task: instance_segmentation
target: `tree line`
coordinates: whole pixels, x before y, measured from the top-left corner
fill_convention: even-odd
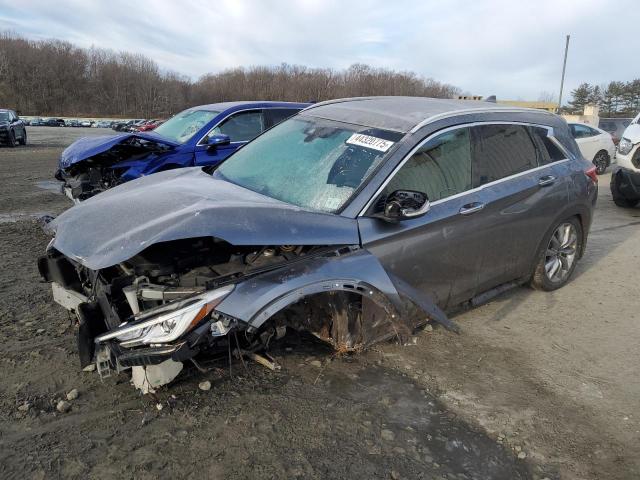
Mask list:
[[[600,106],[600,117],[635,117],[640,110],[640,79],[636,79],[628,82],[617,81],[613,81],[606,85],[592,85],[588,83],[583,83],[571,92],[572,98],[568,103],[568,107],[565,108],[571,113],[579,114],[583,112],[585,105],[594,104]]]
[[[400,72],[356,63],[346,70],[339,70],[292,65],[239,67],[205,75],[195,81],[176,72],[164,71],[151,59],[139,54],[95,48],[83,49],[61,40],[30,40],[9,32],[0,32],[0,108],[11,108],[23,115],[54,116],[139,117],[167,117],[190,106],[235,100],[320,101],[333,98],[374,95],[404,95],[449,98],[459,93],[458,88],[411,72]]]

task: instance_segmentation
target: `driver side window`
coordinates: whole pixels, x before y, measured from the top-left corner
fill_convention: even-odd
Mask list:
[[[460,128],[437,136],[422,145],[400,169],[386,186],[381,197],[385,198],[395,190],[411,190],[425,193],[431,202],[445,198],[463,192],[472,188],[472,168],[470,135],[469,128]]]
[[[209,136],[223,134],[230,137],[231,142],[246,142],[251,140],[260,134],[264,129],[264,121],[262,111],[250,111],[240,112],[232,115],[211,131]]]

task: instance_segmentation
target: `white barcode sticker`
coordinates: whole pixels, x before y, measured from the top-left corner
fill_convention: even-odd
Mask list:
[[[355,133],[345,142],[348,144],[369,148],[383,152],[387,152],[394,144],[395,142],[388,141],[380,138],[362,134]]]

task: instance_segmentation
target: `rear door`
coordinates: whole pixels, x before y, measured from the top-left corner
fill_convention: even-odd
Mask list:
[[[263,109],[252,109],[234,113],[225,118],[217,125],[196,145],[195,152],[195,165],[201,166],[214,165],[222,161],[243,145],[257,136],[265,130],[265,117]],[[220,134],[228,135],[231,141],[229,145],[221,146],[213,148],[206,145],[207,138],[212,135],[218,135]]]
[[[570,124],[570,127],[572,135],[576,141],[584,158],[589,161],[592,161],[600,148],[598,136],[598,132],[586,126],[578,124]]]

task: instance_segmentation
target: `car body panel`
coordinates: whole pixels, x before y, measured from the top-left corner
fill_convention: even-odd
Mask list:
[[[178,146],[179,144],[163,137],[149,133],[140,133],[136,134],[130,133],[123,134],[85,137],[81,138],[73,143],[62,152],[59,162],[59,169],[67,169],[72,166],[89,158],[107,151],[116,145],[120,144],[131,138],[140,138],[144,140],[152,141],[172,147]]]
[[[49,225],[56,232],[52,247],[89,268],[94,270],[114,265],[130,258],[147,247],[156,243],[180,239],[202,237],[215,237],[236,245],[338,245],[359,244],[359,239],[355,220],[339,216],[308,211],[214,178],[196,167],[165,172],[126,183],[88,200],[61,214]]]

